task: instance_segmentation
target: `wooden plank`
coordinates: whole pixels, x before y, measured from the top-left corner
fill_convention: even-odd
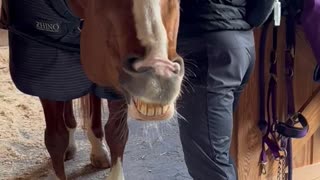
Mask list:
[[[307,165],[311,164],[311,149],[312,143],[311,138],[302,148],[297,150],[298,149],[293,149],[292,152],[293,154],[297,154],[293,159],[293,163],[295,168],[307,166]]]
[[[295,168],[293,171],[293,180],[319,180],[320,178],[320,163],[316,164],[314,164],[299,168]]]
[[[294,159],[293,157],[293,162],[294,168],[303,167],[308,165],[312,163],[311,159],[312,155],[312,140],[310,139],[300,150],[296,151],[297,154]]]
[[[320,180],[320,163],[315,164],[309,165],[304,167],[296,168],[293,171],[293,180]],[[276,180],[278,179],[276,175],[269,180]]]
[[[297,153],[306,143],[313,135],[318,129],[320,125],[320,120],[319,122],[320,116],[319,106],[320,98],[320,89],[318,89],[313,96],[311,101],[307,107],[303,110],[302,114],[307,118],[309,125],[309,131],[307,135],[304,138],[300,139],[294,139],[293,142],[293,157],[294,157],[299,153]]]
[[[320,146],[320,130],[318,127],[318,129],[314,134],[312,138],[312,159],[311,157],[312,163],[311,161],[312,165],[314,163],[320,163],[320,152],[319,154]]]

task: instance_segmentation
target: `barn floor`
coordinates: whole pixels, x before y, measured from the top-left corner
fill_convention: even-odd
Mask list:
[[[44,134],[44,118],[41,106],[37,98],[26,95],[18,91],[10,79],[8,65],[8,47],[0,47],[0,149],[0,179],[4,180],[19,179],[24,180],[47,179],[52,172],[49,156],[45,148],[43,140]],[[173,121],[169,123],[159,125],[158,128],[153,125],[146,127],[138,122],[129,120],[130,136],[125,153],[124,160],[124,169],[126,180],[186,180],[191,179],[188,174],[185,165],[179,139],[177,123]],[[69,179],[104,179],[107,175],[108,170],[99,170],[95,169],[90,166],[89,156],[90,146],[83,130],[78,126],[76,137],[78,151],[74,160],[66,162],[66,168]],[[145,137],[146,132],[150,138]],[[162,139],[158,139],[159,135],[160,134]],[[156,133],[158,129],[159,133]]]

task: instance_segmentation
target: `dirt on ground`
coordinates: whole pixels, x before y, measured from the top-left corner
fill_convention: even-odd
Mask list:
[[[37,97],[33,97],[25,94],[17,90],[10,77],[8,57],[8,47],[0,47],[0,180],[7,180],[15,179],[28,180],[46,179],[52,174],[52,170],[49,156],[44,145],[44,132],[45,126],[43,112],[41,105]],[[124,157],[124,169],[126,180],[187,180],[191,179],[188,174],[184,163],[184,159],[178,134],[178,127],[176,121],[160,124],[146,124],[131,120],[129,122],[130,133]],[[78,127],[76,134],[76,141],[78,149],[76,158],[65,163],[66,169],[69,179],[105,179],[109,171],[96,169],[91,166],[89,158],[90,147],[84,130]],[[107,111],[104,115],[107,117]]]

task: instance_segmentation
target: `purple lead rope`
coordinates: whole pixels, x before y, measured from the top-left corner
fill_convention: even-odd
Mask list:
[[[287,102],[287,121],[279,121],[277,117],[277,96],[276,98],[277,90],[277,34],[278,32],[277,27],[273,27],[273,48],[270,55],[270,70],[269,68],[270,77],[268,87],[267,102],[265,105],[264,74],[264,63],[266,38],[270,22],[269,21],[263,26],[260,41],[260,70],[259,74],[260,84],[260,114],[259,127],[263,135],[262,140],[262,148],[260,156],[260,161],[263,175],[267,173],[265,167],[267,161],[266,144],[275,159],[279,160],[278,179],[285,179],[292,180],[292,143],[291,138],[302,138],[308,133],[308,124],[306,118],[300,113],[295,111],[293,84],[294,65],[295,31],[295,19],[293,9],[289,9],[289,14],[286,21],[286,42],[287,44],[285,60],[286,76]],[[302,124],[302,128],[293,127],[298,123]],[[288,166],[288,173],[285,178],[285,166]],[[267,109],[267,121],[265,118],[265,109]],[[267,108],[264,106],[267,105]]]

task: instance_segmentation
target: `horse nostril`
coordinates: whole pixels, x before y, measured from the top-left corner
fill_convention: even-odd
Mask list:
[[[178,76],[181,74],[181,62],[183,61],[177,60],[178,61],[163,60],[159,60],[155,62],[153,66],[155,73],[156,74],[162,77],[166,78],[170,78]]]
[[[140,57],[134,56],[129,56],[127,59],[127,63],[131,65],[135,63],[139,58]]]
[[[128,56],[124,62],[124,68],[129,70],[132,71],[136,71],[136,69],[134,69],[134,64],[141,59],[142,58],[140,58],[137,56],[131,55],[133,56]]]
[[[181,57],[177,57],[177,58],[173,60],[174,65],[174,69],[176,70],[172,71],[176,74],[182,73],[180,72],[183,71],[184,65],[183,59]]]
[[[132,72],[143,73],[149,71],[153,69],[153,67],[144,66],[140,66],[137,64],[141,64],[143,60],[143,59],[137,56],[129,56],[126,60],[124,66],[126,69],[131,71]]]
[[[172,72],[175,74],[179,74],[181,67],[179,63],[175,62],[174,61],[173,68]]]

